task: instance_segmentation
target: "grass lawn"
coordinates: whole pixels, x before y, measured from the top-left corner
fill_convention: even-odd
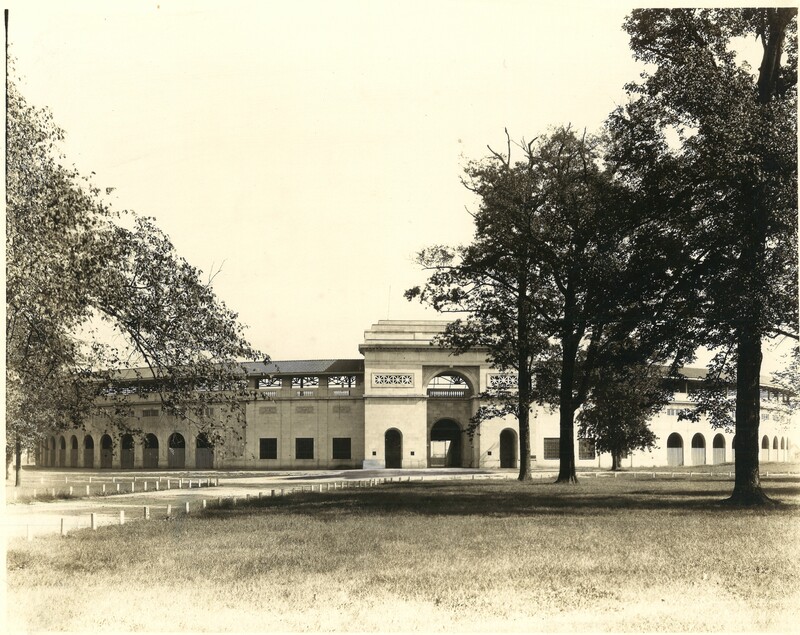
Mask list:
[[[57,537],[9,543],[7,557],[9,626],[18,630],[145,631],[532,631],[797,631],[800,627],[800,478],[765,481],[765,490],[785,504],[766,511],[732,510],[717,503],[731,492],[731,481],[605,479],[584,479],[576,486],[508,481],[418,482],[251,501],[233,508],[208,509],[203,515],[131,523]]]

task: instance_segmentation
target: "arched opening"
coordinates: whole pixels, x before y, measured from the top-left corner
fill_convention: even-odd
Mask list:
[[[704,465],[706,462],[706,443],[703,435],[697,432],[693,437],[691,442],[692,450],[692,465]]]
[[[213,469],[214,457],[214,453],[213,446],[208,438],[206,433],[202,432],[196,436],[196,467],[199,469]]]
[[[671,433],[667,440],[667,457],[669,466],[681,466],[684,464],[683,453],[683,441],[681,436],[677,433]]]
[[[185,438],[179,433],[175,432],[168,438],[168,467],[179,469],[185,467]]]
[[[72,435],[70,442],[70,466],[74,468],[78,468],[79,456],[79,444],[76,436]]]
[[[461,447],[461,430],[458,424],[450,419],[443,419],[436,422],[431,429],[429,460],[429,467],[458,467],[462,466]]]
[[[104,434],[101,439],[101,463],[100,465],[101,469],[109,469],[112,467],[113,447],[113,443],[111,438],[108,434]]]
[[[506,428],[500,432],[500,468],[517,468],[517,453],[518,445],[516,432],[510,428]]]
[[[122,435],[121,442],[121,469],[132,469],[134,466],[134,440],[131,434],[125,433],[127,434]]]
[[[788,459],[786,451],[785,441],[785,437],[781,437],[780,444],[780,460],[783,461],[787,461]]]
[[[67,463],[66,462],[66,440],[62,435],[59,440],[59,450],[58,467],[65,467]]]
[[[430,380],[427,386],[426,395],[431,398],[458,399],[471,396],[472,390],[467,380],[461,375],[454,371],[446,371],[437,375]]]
[[[768,435],[767,437],[766,435],[762,437],[761,448],[761,452],[760,461],[765,462],[770,460],[769,443]]]
[[[94,469],[94,443],[93,439],[90,435],[86,435],[84,439],[84,452],[83,467],[89,469]]]
[[[725,463],[725,451],[726,449],[724,435],[717,433],[713,440],[713,463],[716,464]]]
[[[777,452],[779,445],[778,439],[776,435],[773,440],[773,444],[772,448],[775,452],[775,456],[777,457]]]
[[[159,444],[158,439],[153,433],[149,433],[144,436],[143,459],[143,467],[146,469],[153,469],[158,468],[159,460]]]
[[[399,430],[392,428],[385,432],[385,464],[386,468],[398,469],[402,468],[403,445],[402,434]]]

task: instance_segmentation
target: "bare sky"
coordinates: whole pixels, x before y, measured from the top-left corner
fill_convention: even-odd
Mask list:
[[[96,185],[116,188],[111,197],[115,207],[154,217],[185,258],[214,278],[214,290],[245,322],[252,343],[276,359],[355,357],[365,329],[379,319],[441,318],[438,314],[404,300],[401,292],[426,278],[413,262],[415,252],[428,245],[468,242],[475,200],[458,181],[465,161],[487,155],[486,145],[504,148],[506,126],[513,139],[529,138],[561,123],[596,132],[611,109],[625,102],[624,83],[636,79],[641,69],[632,59],[621,26],[632,2],[494,0],[210,2],[11,2],[9,40],[27,100],[49,108],[67,135],[64,151],[83,173],[96,172]]]

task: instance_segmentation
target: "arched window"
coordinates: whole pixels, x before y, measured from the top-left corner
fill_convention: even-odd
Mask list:
[[[683,455],[683,440],[679,433],[671,433],[667,440],[667,457],[669,466],[681,466],[684,464]]]
[[[159,462],[159,442],[157,436],[151,433],[147,433],[144,438],[143,459],[143,467],[146,469],[154,469],[158,468]]]
[[[692,437],[692,465],[704,465],[706,462],[706,454],[705,450],[706,446],[704,435],[697,433]]]
[[[168,440],[168,467],[172,468],[181,469],[185,467],[185,438],[179,433],[176,432],[171,434]]]
[[[83,464],[84,468],[90,469],[94,469],[94,443],[93,439],[90,435],[86,435],[84,439],[84,460]]]
[[[713,463],[716,464],[725,463],[725,453],[726,449],[725,444],[725,439],[723,435],[718,433],[715,436],[713,440]]]

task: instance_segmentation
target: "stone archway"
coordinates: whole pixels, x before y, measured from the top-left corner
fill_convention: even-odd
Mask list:
[[[500,468],[518,468],[517,457],[518,444],[516,431],[510,428],[506,428],[500,432]]]
[[[401,432],[395,428],[391,428],[386,431],[384,437],[385,467],[391,469],[402,469],[403,447],[403,437]]]
[[[683,451],[683,440],[679,433],[671,433],[667,440],[667,458],[669,466],[681,466],[684,464]]]
[[[462,431],[457,422],[451,419],[440,419],[431,427],[428,463],[428,467],[461,467],[463,463],[462,452]]]
[[[159,467],[159,442],[157,437],[153,433],[149,433],[144,436],[143,461],[143,467],[147,469],[154,469]]]
[[[196,455],[195,460],[197,469],[213,469],[214,457],[214,448],[206,433],[202,432],[196,436]]]
[[[181,469],[185,468],[185,439],[180,433],[175,432],[168,438],[168,467],[171,468]]]
[[[79,465],[79,445],[78,440],[76,435],[72,435],[70,442],[70,467],[77,468]]]
[[[120,461],[122,469],[132,469],[134,466],[134,440],[132,435],[128,433],[121,436],[121,446]]]
[[[94,441],[91,435],[86,435],[84,439],[84,451],[83,466],[84,468],[93,469],[94,467]]]
[[[724,463],[726,458],[726,446],[724,436],[718,433],[715,436],[713,440],[713,464],[719,464]]]
[[[101,439],[101,469],[109,469],[112,467],[113,453],[113,442],[109,434],[104,434]]]

